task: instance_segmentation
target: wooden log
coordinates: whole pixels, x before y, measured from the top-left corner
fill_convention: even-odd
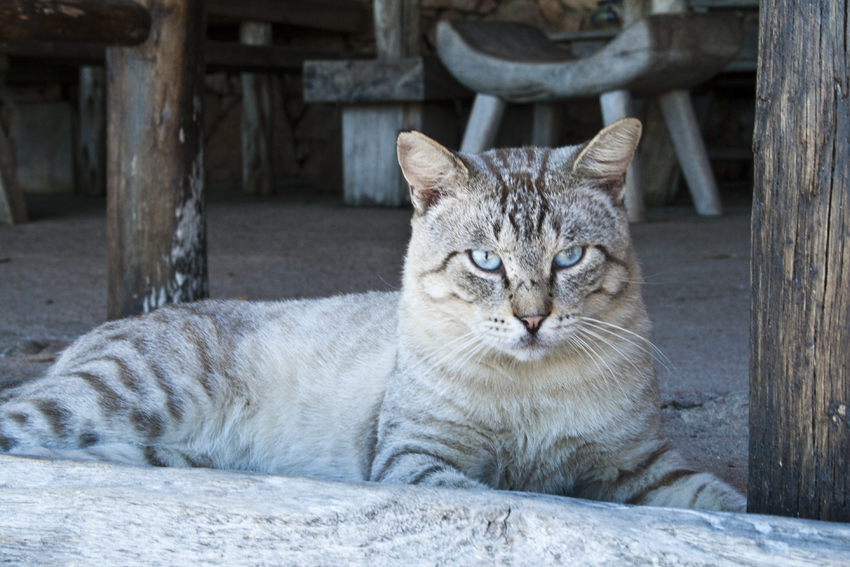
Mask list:
[[[242,73],[242,118],[241,131],[243,174],[243,191],[248,194],[269,195],[274,192],[274,184],[272,162],[274,121],[271,76],[267,74],[249,73]],[[240,42],[249,45],[270,45],[272,41],[272,27],[271,23],[255,22],[241,22],[240,27]]]
[[[850,45],[846,41],[846,16],[850,8],[850,0],[833,0],[804,11],[795,2],[763,0],[760,13],[760,47],[756,121],[754,140],[755,178],[752,230],[752,320],[751,324],[749,506],[755,512],[850,522],[850,276],[850,155],[846,152],[850,133],[850,72]]]
[[[146,40],[151,26],[151,14],[136,0],[0,0],[0,35],[4,42],[39,41],[82,42],[110,45],[136,45]]]
[[[202,115],[204,75],[203,47],[205,20],[203,0],[150,0],[149,5],[154,18],[150,40],[136,48],[110,48],[107,52],[107,177],[108,317],[116,318],[149,311],[167,303],[192,301],[208,296],[204,202]]]
[[[374,484],[353,485],[304,479],[201,469],[140,468],[88,462],[38,460],[0,455],[0,555],[7,562],[32,566],[75,563],[94,565],[303,565],[511,565],[515,566],[686,565],[690,566],[845,567],[850,553],[850,525],[785,518],[618,505],[533,494]]]
[[[207,0],[208,12],[211,17],[224,17],[239,21],[252,21],[276,23],[350,33],[363,32],[366,28],[368,13],[364,4],[355,0]]]
[[[105,79],[105,70],[100,67],[84,66],[79,69],[78,130],[78,138],[76,156],[77,191],[82,194],[92,196],[103,196],[106,191],[106,138]]]

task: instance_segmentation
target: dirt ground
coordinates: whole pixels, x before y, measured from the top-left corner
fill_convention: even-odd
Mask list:
[[[650,211],[650,222],[632,227],[634,239],[644,269],[644,295],[654,323],[653,341],[662,353],[657,362],[662,393],[662,413],[667,430],[677,446],[700,468],[710,470],[745,492],[747,459],[750,209],[737,206],[718,218],[698,218],[690,208],[667,208]],[[360,291],[397,289],[409,228],[410,209],[350,209],[334,198],[292,196],[264,198],[233,196],[212,197],[208,205],[208,249],[211,297],[243,297],[255,300],[321,296]],[[106,256],[104,200],[72,196],[29,198],[32,223],[0,229],[0,388],[40,375],[67,343],[106,319]]]

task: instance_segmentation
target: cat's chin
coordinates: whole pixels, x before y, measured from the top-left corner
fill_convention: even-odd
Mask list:
[[[521,362],[532,362],[541,360],[551,353],[551,348],[542,344],[537,341],[531,341],[519,346],[512,348],[508,351],[508,354],[515,359]]]

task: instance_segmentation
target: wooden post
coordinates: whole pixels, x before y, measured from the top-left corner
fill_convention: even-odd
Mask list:
[[[782,0],[763,0],[760,13],[760,38],[756,124],[754,140],[755,178],[752,230],[752,301],[750,391],[750,446],[748,499],[751,512],[850,522],[850,156],[846,147],[850,134],[850,45],[845,41],[850,0],[810,3]]]
[[[272,84],[270,74],[242,73],[241,77],[243,90],[242,107],[242,131],[243,189],[248,194],[271,195],[274,191],[274,186],[272,162],[274,121]],[[241,22],[240,27],[240,42],[247,45],[272,45],[272,24],[260,22]]]
[[[105,194],[106,182],[106,147],[105,70],[101,67],[84,66],[79,68],[79,94],[78,107],[79,131],[76,160],[77,188],[79,193],[91,196],[100,196]]]
[[[107,50],[107,172],[108,316],[114,318],[150,311],[167,303],[191,301],[208,296],[205,225],[202,125],[205,19],[204,0],[146,0],[153,20],[149,39],[142,45],[132,48],[111,48]]]

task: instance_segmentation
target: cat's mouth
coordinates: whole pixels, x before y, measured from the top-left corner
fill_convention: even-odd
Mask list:
[[[539,336],[535,334],[528,333],[522,337],[517,345],[512,349],[514,357],[523,361],[537,360],[545,356],[550,350],[550,346],[546,344]]]

